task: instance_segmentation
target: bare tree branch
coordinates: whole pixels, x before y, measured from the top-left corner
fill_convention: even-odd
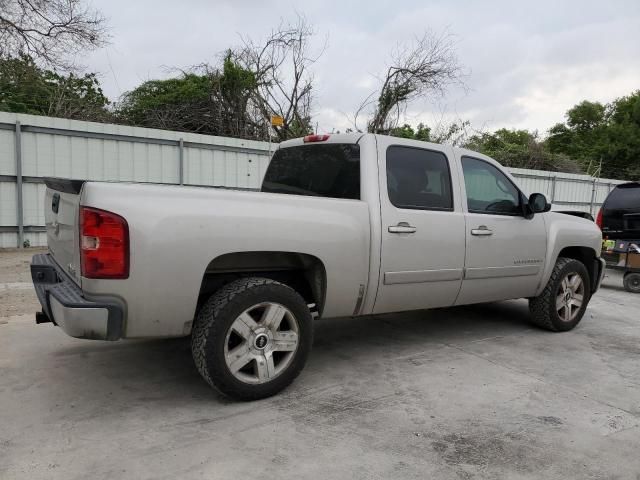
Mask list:
[[[454,44],[452,35],[447,32],[437,35],[428,30],[411,44],[401,45],[393,52],[391,65],[387,69],[375,106],[368,123],[367,131],[377,133],[388,133],[392,128],[396,127],[401,116],[410,102],[420,97],[431,96],[442,96],[450,84],[457,83],[462,84],[463,73],[454,51]],[[370,102],[366,98],[357,111],[362,111]]]
[[[68,70],[74,67],[71,57],[81,51],[94,49],[104,45],[108,40],[104,18],[97,12],[83,5],[81,0],[0,0],[0,58],[17,57],[27,55],[51,67]]]
[[[258,43],[247,37],[241,37],[242,45],[232,53],[234,60],[245,69],[254,72],[256,79],[256,87],[250,101],[258,115],[254,119],[256,124],[267,122],[272,115],[278,115],[284,118],[284,126],[275,128],[278,139],[282,140],[303,135],[311,130],[311,116],[313,81],[310,68],[318,59],[322,52],[316,55],[310,55],[310,42],[316,32],[303,16],[299,15],[294,23],[282,22],[263,43]]]

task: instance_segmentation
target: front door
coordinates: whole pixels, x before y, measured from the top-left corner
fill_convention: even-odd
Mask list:
[[[434,145],[424,148],[421,143],[416,142],[417,147],[393,145],[393,138],[378,137],[382,232],[380,281],[373,313],[378,313],[447,306],[453,305],[460,288],[464,263],[465,240],[464,235],[464,219],[460,198],[451,186],[459,184],[458,169],[451,166],[452,154],[448,147]]]
[[[530,219],[523,217],[522,202],[527,200],[510,179],[493,164],[485,160],[463,156],[461,160],[466,194],[466,251],[465,274],[460,294],[455,304],[459,305],[531,296],[535,293],[542,274],[546,249],[546,230],[543,216],[539,214]]]

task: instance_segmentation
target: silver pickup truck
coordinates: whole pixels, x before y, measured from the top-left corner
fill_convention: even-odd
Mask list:
[[[290,384],[302,369],[312,346],[313,317],[339,317],[378,314],[528,297],[532,322],[551,331],[568,331],[579,323],[604,274],[604,263],[600,258],[601,232],[591,220],[552,212],[543,194],[525,196],[508,173],[495,161],[479,153],[441,145],[371,134],[341,135],[314,135],[282,143],[270,162],[260,192],[201,187],[48,179],[45,206],[49,253],[34,256],[31,267],[34,286],[44,310],[36,316],[37,323],[52,322],[74,337],[107,340],[147,337],[191,337],[195,365],[206,381],[225,394],[242,400],[270,396]]]

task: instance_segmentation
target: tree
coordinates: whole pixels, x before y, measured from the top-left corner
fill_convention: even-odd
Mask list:
[[[537,132],[531,132],[527,130],[511,130],[502,128],[492,133],[478,133],[470,137],[465,143],[465,147],[487,155],[495,159],[505,166],[511,167],[577,173],[581,172],[580,166],[566,155],[550,152],[547,145],[539,136]]]
[[[185,73],[179,77],[162,80],[149,80],[123,95],[116,107],[116,114],[120,122],[132,125],[153,128],[208,133],[211,129],[206,125],[210,120],[204,116],[210,111],[210,104],[211,82],[207,76],[190,73]]]
[[[616,99],[607,106],[607,125],[603,137],[605,144],[598,151],[602,164],[602,175],[617,178],[624,178],[632,180],[640,180],[640,89],[630,95]]]
[[[434,143],[446,144],[454,146],[464,146],[468,140],[471,126],[469,121],[456,120],[450,123],[440,123],[434,128],[428,127],[423,123],[419,123],[415,129],[410,125],[405,123],[402,127],[393,127],[389,132],[389,135],[399,137]]]
[[[233,136],[249,135],[253,137],[262,137],[264,131],[262,122],[255,122],[250,114],[250,100],[257,87],[256,73],[242,67],[232,59],[232,52],[228,51],[224,59],[222,75],[213,73],[213,99],[220,106],[220,110],[226,119],[226,131]]]
[[[119,121],[138,126],[185,131],[207,134],[245,138],[266,138],[265,121],[255,122],[249,113],[249,102],[256,85],[255,75],[237,64],[228,51],[220,68],[203,65],[191,72],[183,72],[179,77],[162,80],[152,80],[145,82],[131,91],[124,94],[116,110]]]
[[[50,67],[68,69],[73,66],[68,57],[83,50],[101,47],[106,41],[105,20],[99,13],[83,5],[82,0],[0,0],[0,58],[14,58],[22,56],[28,56]]]
[[[448,34],[435,35],[429,30],[412,44],[403,46],[392,54],[392,59],[377,95],[371,94],[360,106],[354,120],[357,126],[357,116],[373,104],[373,111],[367,123],[367,131],[375,133],[388,133],[397,127],[400,118],[409,103],[417,98],[427,96],[442,96],[449,85],[453,83],[461,83],[462,71],[455,54],[452,36]]]
[[[76,75],[72,73],[64,75],[37,66],[32,58],[24,56],[20,58],[0,59],[0,110],[5,111],[92,121],[106,121],[110,119],[110,114],[107,108],[109,101],[104,95],[95,74]]]
[[[243,38],[241,46],[225,52],[221,67],[204,64],[173,79],[148,81],[124,95],[117,109],[119,119],[125,123],[150,127],[189,131],[246,138],[268,139],[270,135],[268,127],[272,115],[280,115],[283,119],[283,125],[274,129],[277,142],[311,133],[312,76],[309,70],[318,57],[311,57],[310,44],[314,31],[304,17],[299,16],[295,23],[283,23],[269,35],[265,42],[257,43],[249,38]]]
[[[249,108],[249,113],[256,125],[267,123],[272,115],[280,115],[283,119],[283,125],[275,128],[276,138],[280,141],[305,135],[311,132],[311,117],[313,77],[310,70],[321,54],[313,55],[311,51],[311,41],[315,33],[313,28],[302,15],[293,23],[283,23],[269,35],[264,42],[258,43],[249,38],[243,39],[243,45],[233,51],[233,58],[242,68],[253,73],[255,77],[255,87],[252,92]]]
[[[412,126],[406,123],[400,127],[395,127],[390,130],[389,135],[404,138],[413,139],[428,142],[432,141],[431,136],[431,129],[422,123],[419,123],[415,131]]]
[[[471,134],[471,125],[469,120],[459,120],[461,119],[448,123],[442,123],[437,126],[431,134],[432,142],[436,143],[447,144],[458,147],[464,146]]]
[[[583,101],[566,112],[566,122],[555,125],[550,129],[547,144],[551,152],[567,155],[576,160],[587,173],[598,176],[633,179],[640,179],[640,90],[628,96],[619,98],[606,105],[596,102]]]
[[[605,121],[606,108],[598,102],[583,101],[566,112],[567,124],[570,128],[581,131],[591,131],[603,125]]]

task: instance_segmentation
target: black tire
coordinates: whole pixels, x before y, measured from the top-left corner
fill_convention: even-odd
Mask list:
[[[569,258],[560,257],[556,262],[550,278],[545,288],[539,296],[529,300],[529,305],[532,322],[540,327],[554,332],[571,330],[581,321],[591,296],[590,281],[589,275],[584,264],[577,260]],[[556,308],[556,300],[560,292],[561,284],[562,280],[570,274],[577,274],[581,277],[584,287],[583,302],[575,317],[572,321],[566,321],[560,318],[559,314]]]
[[[313,324],[310,312],[305,301],[296,291],[284,284],[265,278],[250,277],[236,280],[226,285],[212,295],[200,310],[195,321],[192,333],[192,353],[195,364],[202,377],[213,387],[221,393],[229,397],[240,400],[254,400],[271,396],[279,392],[292,383],[304,366],[313,342]],[[262,302],[274,302],[285,307],[294,315],[298,325],[298,345],[288,366],[272,380],[258,384],[251,384],[241,381],[232,374],[225,360],[224,350],[228,332],[236,318],[249,308]]]
[[[640,273],[626,273],[624,277],[623,284],[626,291],[633,293],[640,293]]]

